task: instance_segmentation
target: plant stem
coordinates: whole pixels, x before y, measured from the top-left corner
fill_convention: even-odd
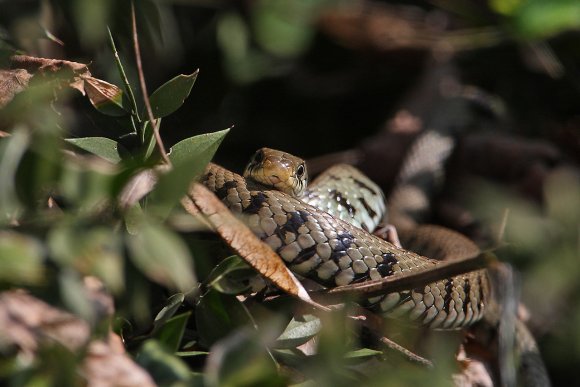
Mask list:
[[[162,158],[167,165],[171,165],[171,162],[167,155],[165,148],[159,133],[159,125],[160,121],[155,119],[151,107],[149,99],[143,70],[139,45],[138,38],[136,21],[134,1],[131,1],[131,12],[132,24],[133,42],[139,79],[145,105],[149,120],[153,128],[153,133]]]

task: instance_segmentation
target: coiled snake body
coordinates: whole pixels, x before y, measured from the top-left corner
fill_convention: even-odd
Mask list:
[[[247,179],[215,164],[209,164],[202,181],[234,212],[244,214],[252,231],[282,257],[292,271],[330,287],[400,275],[404,272],[423,270],[435,265],[436,261],[398,247],[369,233],[380,220],[384,207],[382,195],[374,183],[352,167],[340,166],[320,176],[310,189],[306,190],[306,169],[303,161],[285,153],[264,148],[256,153],[246,170]],[[406,315],[411,319],[432,328],[445,329],[461,328],[481,319],[490,291],[489,279],[484,269],[440,280],[420,288],[368,298],[366,306],[385,315],[398,317]],[[341,180],[341,174],[352,181],[347,190],[357,185],[361,188],[357,196],[347,196],[340,184],[332,184]],[[357,212],[366,213],[363,217],[356,218],[352,224],[352,215]]]

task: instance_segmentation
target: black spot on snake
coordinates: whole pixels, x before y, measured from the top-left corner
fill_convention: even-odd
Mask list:
[[[379,272],[382,277],[386,277],[392,274],[393,274],[392,266],[384,263],[381,263],[376,267],[378,272]]]
[[[262,207],[263,207],[263,203],[267,201],[268,197],[265,193],[261,192],[256,192],[250,196],[250,202],[247,207],[243,209],[242,213],[253,214],[257,214]]]
[[[470,297],[471,285],[469,279],[465,279],[465,284],[464,289],[466,296],[465,294],[465,298],[463,302],[462,309],[465,312],[463,313],[467,313],[467,309],[471,301]]]
[[[398,263],[398,261],[394,253],[388,252],[389,253],[384,253],[382,254],[383,262],[384,263],[390,264],[391,266]]]
[[[367,201],[363,198],[360,198],[359,200],[362,205],[372,218],[373,218],[378,215],[377,214],[369,205]]]
[[[224,182],[224,185],[217,189],[215,191],[216,196],[221,200],[222,200],[226,198],[228,194],[228,190],[232,188],[237,188],[238,184],[236,181],[232,180]]]
[[[353,281],[350,283],[358,283],[363,282],[369,279],[369,271],[367,271],[363,273],[355,273],[355,275]]]
[[[334,261],[338,266],[340,258],[346,255],[347,254],[345,250],[342,250],[336,249],[331,252],[330,259],[330,260]]]
[[[291,262],[292,265],[296,265],[304,262],[311,258],[312,256],[316,254],[316,245],[312,246],[304,249],[300,251],[296,258]]]
[[[300,210],[300,211],[287,212],[287,220],[285,224],[276,227],[273,234],[277,235],[283,242],[286,239],[284,235],[288,232],[298,236],[299,232],[299,228],[305,224],[307,220],[308,212]]]
[[[398,262],[394,254],[389,252],[390,253],[383,253],[382,256],[383,260],[377,267],[377,269],[383,278],[390,275],[393,274],[393,268],[392,270],[393,265],[397,264]]]
[[[330,256],[330,260],[334,261],[338,265],[340,258],[348,254],[346,251],[352,244],[354,239],[353,235],[347,232],[342,232],[337,234],[337,238],[338,244],[333,248]]]
[[[354,217],[356,213],[356,209],[350,204],[346,198],[342,196],[342,194],[338,191],[333,189],[329,192],[330,198],[345,208],[351,217]]]
[[[372,193],[374,195],[378,195],[378,193],[373,189],[361,181],[357,179],[353,179],[354,183],[361,187],[362,188],[366,189]]]
[[[453,280],[454,279],[447,279],[445,285],[445,292],[443,309],[446,313],[450,313],[449,312],[450,301],[452,300]]]

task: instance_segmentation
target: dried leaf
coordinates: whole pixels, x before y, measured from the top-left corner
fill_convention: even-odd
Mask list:
[[[1,108],[8,104],[13,98],[17,94],[24,90],[28,86],[28,82],[33,75],[22,69],[16,69],[14,70],[0,70],[0,108]]]
[[[195,216],[200,212],[206,216],[209,222],[226,242],[233,249],[262,275],[271,281],[282,290],[318,308],[326,310],[327,308],[312,301],[306,290],[287,267],[279,256],[264,243],[258,239],[242,221],[236,218],[216,196],[201,184],[195,182],[190,188],[187,196],[183,198],[181,202],[186,211]]]
[[[93,77],[89,76],[81,78],[84,80],[84,89],[92,105],[99,111],[104,114],[112,116],[123,116],[129,113],[123,108],[123,93],[121,89],[115,85]]]
[[[73,74],[87,76],[91,75],[86,64],[63,60],[45,58],[41,58],[23,55],[15,55],[11,57],[11,67],[25,69],[33,73],[41,73],[46,74],[63,72]]]
[[[10,346],[16,347],[21,358],[36,356],[39,350],[46,345],[51,346],[56,342],[79,355],[85,350],[85,346],[91,338],[91,330],[88,322],[69,313],[58,309],[22,291],[18,290],[0,293],[0,342],[3,348]],[[109,333],[105,340],[96,340],[89,343],[87,352],[82,364],[83,375],[89,385],[94,386],[121,385],[138,385],[142,387],[154,386],[151,377],[126,354],[123,345],[119,336]],[[111,305],[107,312],[108,316],[112,314],[112,298],[103,291],[101,283],[93,278],[85,281],[88,292],[95,297],[96,307],[103,307],[102,303]]]
[[[90,386],[130,386],[151,387],[155,385],[151,377],[145,370],[140,367],[124,352],[123,345],[120,338],[116,335],[111,335],[107,343],[100,341],[92,342],[89,346],[87,356],[83,365],[83,369]],[[112,345],[114,341],[118,342],[116,346]]]

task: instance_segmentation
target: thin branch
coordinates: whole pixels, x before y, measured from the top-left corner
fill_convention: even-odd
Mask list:
[[[402,291],[426,285],[433,282],[449,277],[466,273],[475,270],[486,268],[495,261],[495,256],[487,251],[474,257],[458,260],[444,261],[438,262],[432,267],[418,272],[404,273],[400,275],[387,277],[378,280],[368,281],[361,283],[336,287],[320,291],[310,292],[311,296],[315,299],[330,297],[334,299],[335,297],[340,299],[349,296],[359,296],[370,297],[377,295]]]
[[[131,1],[131,10],[132,26],[133,42],[139,79],[144,101],[146,108],[149,120],[153,128],[153,133],[162,158],[167,165],[171,165],[171,162],[167,155],[165,148],[159,133],[159,127],[160,121],[155,119],[153,114],[148,95],[142,64],[138,38],[135,11],[134,1]]]
[[[408,360],[410,361],[429,368],[433,368],[433,363],[429,360],[415,353],[390,339],[383,334],[384,330],[384,318],[367,309],[355,306],[354,315],[361,316],[364,318],[356,318],[351,315],[349,317],[368,329],[371,333],[377,337],[381,344],[394,351],[399,353]]]

